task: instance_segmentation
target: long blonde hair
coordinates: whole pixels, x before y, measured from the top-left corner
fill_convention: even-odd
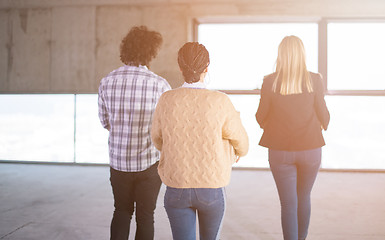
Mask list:
[[[310,75],[307,69],[306,64],[305,50],[301,39],[295,36],[286,36],[281,42],[278,49],[278,55],[276,63],[276,77],[273,84],[273,91],[276,92],[277,90],[277,84],[280,79],[281,81],[280,94],[285,95],[295,94],[302,93],[302,88],[303,82],[309,92],[313,92],[313,89]]]

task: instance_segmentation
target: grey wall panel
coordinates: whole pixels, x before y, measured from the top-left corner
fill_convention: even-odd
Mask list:
[[[187,17],[189,8],[184,6],[167,6],[165,7],[145,7],[144,12],[143,23],[151,28],[160,32],[163,37],[163,44],[157,57],[151,64],[151,69],[158,74],[167,79],[172,87],[178,87],[183,83],[183,79],[180,73],[177,61],[177,53],[179,49],[184,43],[188,41],[188,19]]]
[[[0,10],[0,64],[0,92],[8,91],[8,66],[9,58],[8,60],[10,45],[10,28],[8,22],[9,15],[9,11],[4,10]]]
[[[101,78],[122,64],[119,59],[119,45],[122,38],[132,26],[142,24],[163,34],[164,42],[157,58],[151,63],[150,69],[167,79],[174,88],[183,82],[176,59],[177,51],[184,42],[192,40],[192,21],[196,18],[218,18],[222,19],[264,17],[272,18],[293,17],[329,17],[333,18],[344,17],[385,18],[385,1],[381,0],[310,0],[208,0],[202,1],[178,0],[23,0],[14,1],[0,0],[0,91],[4,93],[81,93],[96,92]]]
[[[95,80],[95,7],[59,7],[52,10],[52,55],[51,78],[52,92],[84,92],[95,91],[97,84]]]
[[[45,92],[50,90],[50,49],[51,11],[48,9],[20,9],[11,11],[9,20],[12,27],[12,38],[10,54],[12,55],[7,58],[12,62],[8,62],[10,70],[9,75],[9,92]]]

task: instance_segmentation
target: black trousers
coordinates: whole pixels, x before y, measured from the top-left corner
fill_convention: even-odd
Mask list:
[[[111,240],[127,240],[129,235],[131,221],[134,210],[136,211],[136,220],[137,226],[135,238],[137,240],[152,240],[154,237],[154,213],[156,206],[157,199],[161,185],[161,181],[157,171],[158,162],[144,171],[138,172],[123,172],[110,168],[110,179],[114,197],[114,211],[110,229],[111,233]]]

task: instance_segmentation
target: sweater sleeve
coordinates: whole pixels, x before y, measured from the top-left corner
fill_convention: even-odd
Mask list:
[[[162,111],[162,104],[163,100],[162,96],[161,96],[158,102],[153,116],[151,130],[151,138],[154,145],[158,150],[162,150],[163,140],[162,135],[161,122],[161,118],[160,114]]]
[[[324,98],[324,94],[325,90],[324,85],[322,81],[322,76],[319,74],[317,74],[318,77],[314,79],[313,83],[315,87],[315,100],[314,105],[315,111],[320,122],[321,126],[324,130],[327,130],[330,119],[330,114],[326,105],[325,99]]]
[[[244,156],[247,154],[249,147],[249,141],[248,136],[240,118],[240,113],[236,111],[232,103],[226,95],[226,100],[223,102],[227,104],[227,117],[223,126],[222,133],[223,139],[227,139],[232,145],[237,156]]]

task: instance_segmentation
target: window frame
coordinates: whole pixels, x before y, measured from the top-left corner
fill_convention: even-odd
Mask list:
[[[198,41],[198,29],[200,24],[211,24],[252,23],[314,23],[318,24],[318,72],[322,75],[325,82],[326,90],[325,95],[336,96],[385,96],[385,89],[383,90],[329,90],[328,87],[328,80],[327,53],[328,47],[327,43],[328,37],[328,23],[371,23],[385,22],[385,18],[378,17],[374,18],[332,18],[310,17],[202,17],[200,18],[194,18],[192,28],[193,33],[192,34],[193,41]],[[260,89],[248,90],[227,90],[219,89],[219,91],[229,94],[233,94],[237,95],[241,94],[252,95],[260,95]]]
[[[373,22],[371,23],[385,22],[385,17],[373,18],[294,18],[290,17],[276,18],[278,17],[270,18],[261,18],[257,17],[255,18],[245,17],[247,18],[239,17],[233,18],[231,17],[211,18],[205,17],[207,18],[200,18],[194,19],[192,37],[193,35],[193,41],[198,41],[198,29],[200,24],[212,24],[219,23],[217,24],[246,23],[309,23],[309,22],[318,24],[318,72],[322,75],[325,82],[326,89],[325,94],[327,96],[354,96],[359,97],[376,96],[385,97],[385,89],[369,90],[354,90],[344,89],[332,90],[328,89],[328,68],[327,64],[328,56],[327,54],[328,50],[328,23],[362,23]],[[369,173],[377,172],[384,173],[385,169],[358,167],[360,168],[349,167],[325,168],[321,165],[321,170],[335,172],[371,172]],[[261,95],[261,89],[246,90],[240,90],[216,89],[229,95]],[[237,167],[237,169],[259,169],[254,167]]]

